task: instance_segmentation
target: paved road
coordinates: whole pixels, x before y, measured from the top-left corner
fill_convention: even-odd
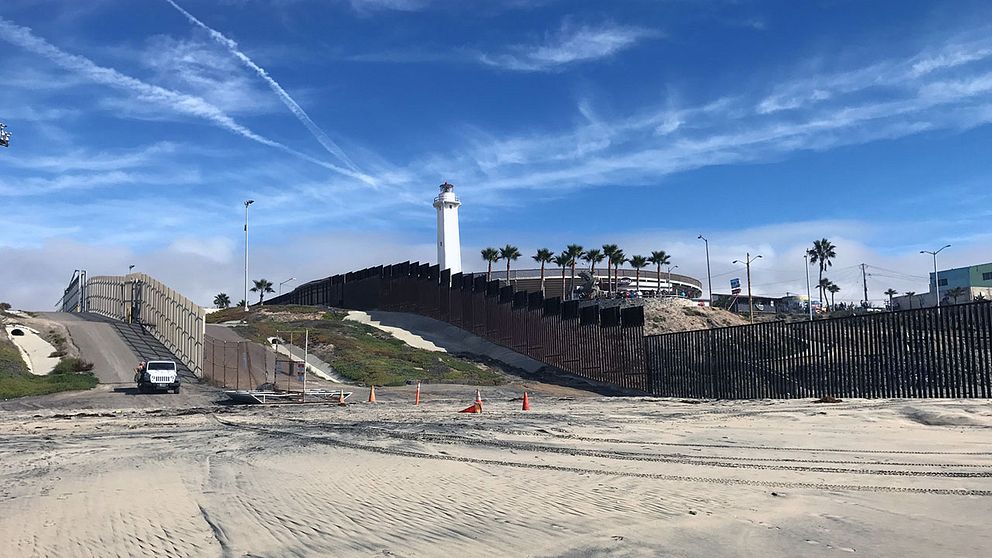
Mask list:
[[[75,345],[79,348],[81,358],[94,364],[93,372],[101,383],[113,384],[118,383],[133,383],[133,370],[140,359],[122,339],[117,330],[109,322],[88,320],[85,316],[66,313],[38,313],[40,317],[59,322],[66,326]]]

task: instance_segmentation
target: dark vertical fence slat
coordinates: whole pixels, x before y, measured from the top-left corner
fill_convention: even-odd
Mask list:
[[[981,397],[986,398],[992,397],[992,303],[986,303],[976,307],[975,337],[977,342],[975,347],[977,372],[981,382]]]
[[[936,397],[962,397],[964,386],[960,364],[955,345],[956,311],[952,306],[941,310],[937,317],[938,326],[933,332],[939,338],[938,369],[934,379],[936,384]]]
[[[975,366],[975,374],[980,386],[979,392],[979,396],[985,398],[990,397],[989,375],[992,371],[988,363],[983,360],[983,353],[982,332],[992,330],[992,326],[987,325],[983,326],[982,316],[986,305],[972,306],[972,313],[973,317],[972,330],[973,349]]]

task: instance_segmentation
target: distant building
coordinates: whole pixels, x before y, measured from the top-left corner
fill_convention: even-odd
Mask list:
[[[796,294],[782,297],[752,296],[752,300],[755,313],[772,314],[781,314],[804,313],[808,311],[808,297]],[[723,308],[738,313],[749,313],[749,301],[746,294],[737,295],[713,293],[712,307]]]
[[[611,270],[608,284],[606,268],[598,267],[592,281],[602,291],[610,291],[637,296],[654,297],[659,295],[695,299],[703,295],[702,283],[696,278],[680,274],[662,271],[660,284],[655,270],[641,269],[639,281],[636,271],[631,269],[619,269],[619,280],[613,274],[615,270]],[[547,266],[545,270],[544,292],[546,297],[567,296],[574,290],[577,296],[582,296],[587,283],[580,274],[589,274],[589,269],[577,265],[576,272],[575,285],[573,290],[570,269],[566,268],[566,277],[563,285],[560,267]],[[540,269],[511,269],[508,281],[518,289],[536,293],[541,290]],[[504,282],[508,279],[506,272],[493,270],[490,279]]]
[[[977,298],[982,297],[987,300],[992,300],[992,262],[971,266],[938,271],[941,305],[960,304],[974,301]],[[936,292],[935,275],[931,272],[929,276],[929,291],[915,294],[911,297],[905,295],[893,297],[893,310],[906,310],[912,308],[919,308],[932,307],[936,305]]]

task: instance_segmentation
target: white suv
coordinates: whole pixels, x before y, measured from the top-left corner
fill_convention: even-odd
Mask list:
[[[138,389],[142,393],[161,389],[168,390],[172,390],[178,394],[180,390],[180,383],[176,363],[172,361],[156,360],[146,362],[145,371],[135,378]]]

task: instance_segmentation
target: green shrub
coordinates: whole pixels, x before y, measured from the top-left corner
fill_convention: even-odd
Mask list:
[[[93,368],[93,364],[76,357],[67,357],[69,358],[64,358],[57,364],[52,372],[54,374],[71,374],[83,372],[90,372]]]

